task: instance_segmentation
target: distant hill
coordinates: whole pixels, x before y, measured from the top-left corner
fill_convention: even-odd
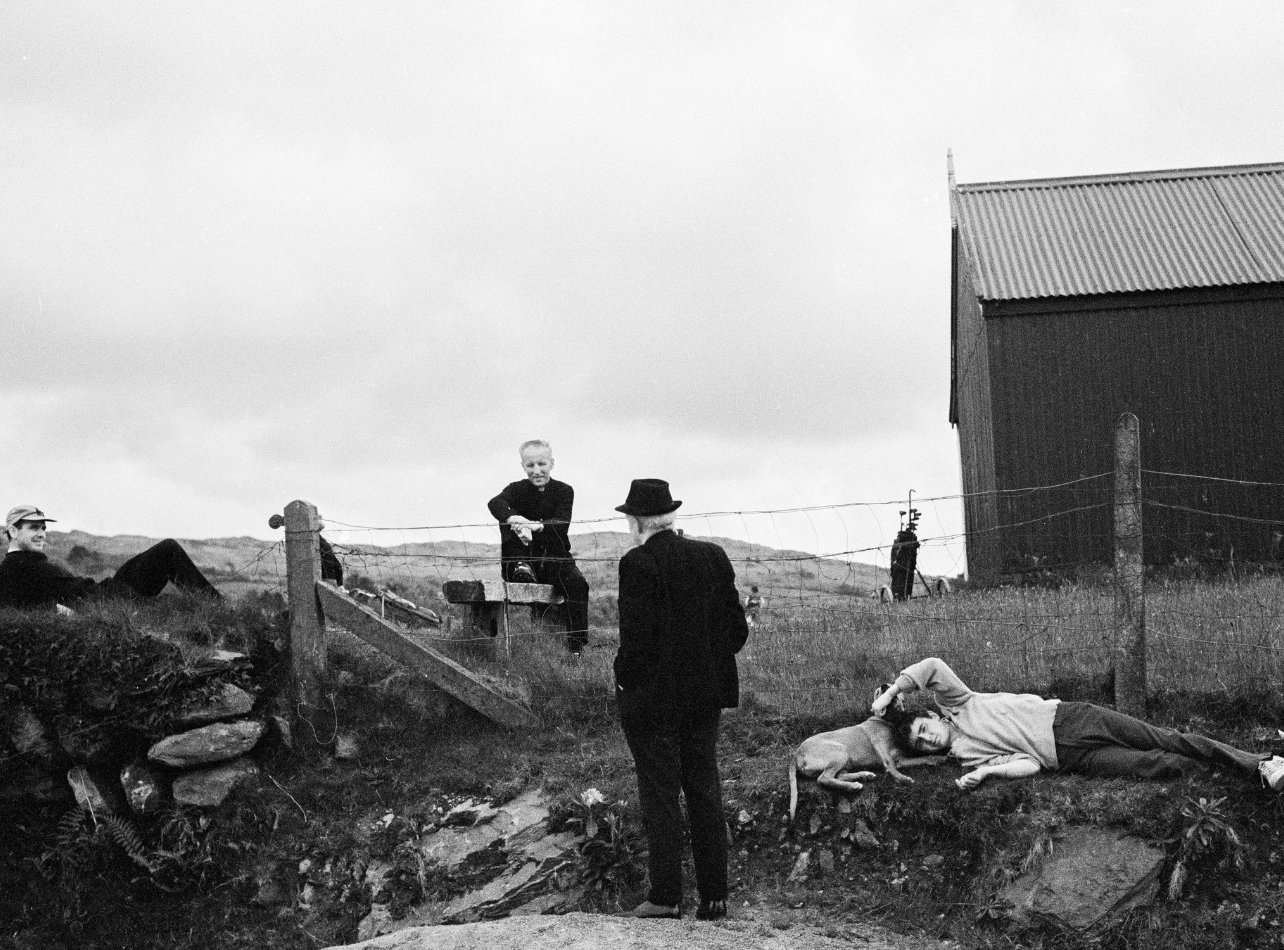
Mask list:
[[[389,546],[349,545],[331,536],[349,577],[360,575],[375,582],[437,595],[444,580],[499,576],[499,545],[446,540]],[[709,538],[725,548],[736,569],[738,586],[744,591],[757,584],[765,595],[798,594],[848,597],[868,594],[887,582],[887,572],[870,564],[819,558],[807,552],[779,549],[729,538]],[[285,566],[281,543],[246,537],[213,539],[178,539],[194,560],[222,588],[235,591],[285,588]],[[78,573],[99,577],[110,575],[124,561],[159,540],[133,535],[99,536],[79,531],[50,532],[48,554]],[[574,554],[596,597],[616,594],[618,558],[630,547],[629,536],[618,531],[571,535]]]

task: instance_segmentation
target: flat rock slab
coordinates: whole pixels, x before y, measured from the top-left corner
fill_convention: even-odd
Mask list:
[[[82,809],[96,815],[113,813],[117,810],[114,800],[114,790],[111,785],[92,774],[82,766],[75,766],[67,773],[67,780],[73,792],[77,805]]]
[[[1159,875],[1164,861],[1163,851],[1136,838],[1103,828],[1077,826],[1067,830],[1064,836],[1055,840],[1053,853],[1045,858],[1039,867],[1016,878],[1001,891],[999,900],[1011,905],[1010,918],[1027,925],[1047,924],[1060,929],[1082,931],[1103,925],[1131,908],[1153,902],[1160,885]]]
[[[183,727],[192,727],[245,715],[253,709],[254,697],[242,688],[230,683],[224,683],[214,695],[198,703],[185,703],[179,714],[179,721]]]
[[[419,851],[425,862],[439,864],[449,871],[455,870],[470,855],[485,848],[496,840],[514,835],[547,819],[549,814],[540,792],[536,790],[523,793],[500,809],[480,808],[474,826],[467,828],[445,828],[426,838]]]
[[[185,773],[174,780],[172,788],[174,800],[177,804],[204,807],[217,807],[222,804],[235,788],[258,775],[260,770],[251,760],[241,758],[209,768]]]
[[[783,929],[764,920],[734,918],[716,923],[699,922],[690,917],[679,920],[647,920],[572,912],[563,916],[515,916],[503,920],[416,928],[385,935],[349,947],[364,950],[600,950],[612,947],[622,950],[850,950],[854,945],[866,950],[912,950],[952,946],[935,941],[897,936],[872,927],[861,931],[855,943],[850,936],[829,936],[813,925],[788,925]]]
[[[564,875],[569,877],[580,838],[570,832],[548,833],[549,812],[540,789],[529,790],[498,809],[468,801],[455,808],[447,816],[477,821],[472,827],[446,827],[425,838],[418,848],[425,865],[455,872],[471,856],[495,846],[504,850],[503,867],[491,881],[445,904],[428,902],[415,906],[401,919],[392,920],[387,904],[376,903],[357,928],[360,939],[445,922],[462,922],[503,916],[537,904],[540,912],[573,906],[583,894],[577,886],[563,890],[559,886]],[[391,866],[378,861],[368,868],[366,879],[374,893],[378,893]]]
[[[253,748],[263,734],[264,726],[263,722],[245,720],[237,722],[213,724],[168,737],[158,742],[149,749],[147,758],[180,768],[187,768],[215,763],[239,757]]]

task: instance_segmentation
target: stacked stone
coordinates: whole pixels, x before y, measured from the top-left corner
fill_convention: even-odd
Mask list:
[[[247,717],[254,707],[254,696],[234,684],[225,683],[215,696],[188,705],[176,719],[185,730],[154,743],[142,758],[117,731],[70,716],[58,716],[50,728],[28,706],[11,707],[3,716],[5,731],[18,756],[0,779],[0,799],[53,802],[65,797],[68,785],[79,807],[97,813],[116,813],[126,808],[137,815],[155,815],[171,796],[176,805],[216,808],[238,787],[258,777],[259,767],[246,757],[265,733],[264,722]],[[211,672],[247,664],[245,655],[219,651],[207,661]],[[78,763],[67,772],[64,786],[56,769],[65,756]]]

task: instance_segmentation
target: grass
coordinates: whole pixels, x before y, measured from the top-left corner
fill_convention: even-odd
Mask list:
[[[733,903],[743,913],[824,921],[838,933],[856,933],[870,920],[901,931],[948,937],[970,947],[1279,947],[1284,881],[1279,799],[1233,776],[1212,775],[1163,784],[1042,776],[1024,782],[993,782],[968,795],[952,787],[958,768],[919,770],[911,787],[876,781],[846,809],[805,785],[798,823],[786,825],[785,762],[798,740],[863,717],[874,685],[924,655],[942,655],[976,688],[1056,692],[1064,698],[1095,698],[1113,630],[1113,603],[1108,589],[1005,589],[887,606],[866,599],[771,608],[741,657],[744,703],[725,715],[720,746],[732,847]],[[269,746],[259,754],[270,777],[258,792],[204,820],[192,811],[136,824],[149,847],[164,845],[183,857],[183,873],[166,893],[111,843],[76,840],[80,864],[68,867],[54,852],[64,809],[28,809],[1,815],[0,888],[17,898],[0,910],[0,947],[311,948],[352,939],[372,896],[362,877],[368,862],[404,857],[454,803],[471,796],[504,801],[537,784],[565,803],[592,786],[616,803],[625,826],[639,826],[632,764],[613,714],[610,667],[616,641],[603,606],[584,658],[567,660],[560,630],[539,628],[523,612],[514,613],[515,656],[505,663],[489,640],[453,639],[438,646],[527,696],[543,727],[509,738],[343,631],[332,634],[328,683],[339,729],[357,740],[357,757],[346,761]],[[1235,585],[1192,583],[1150,590],[1152,720],[1203,730],[1249,749],[1280,748],[1275,728],[1281,720],[1278,623],[1284,588],[1276,578]],[[1198,820],[1223,823],[1239,837],[1242,870],[1214,850],[1184,856],[1184,896],[1131,913],[1108,933],[1090,938],[1012,931],[994,913],[997,887],[1068,824],[1087,823],[1126,830],[1163,845],[1175,862],[1183,835]],[[270,618],[246,608],[204,608],[177,600],[131,613],[105,611],[92,622],[117,623],[172,639],[186,651],[213,645],[259,651],[276,634]],[[592,897],[585,908],[609,911],[640,899],[637,856],[628,856],[633,872]],[[408,873],[399,900],[423,899],[462,887],[464,882]],[[873,852],[854,844],[861,821],[883,845]],[[803,853],[811,858],[805,881],[789,879]],[[1192,803],[1221,800],[1211,818]]]

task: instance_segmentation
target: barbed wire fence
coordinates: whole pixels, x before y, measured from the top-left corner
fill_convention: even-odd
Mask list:
[[[911,601],[891,605],[873,596],[887,581],[891,543],[907,504],[900,500],[844,503],[777,510],[704,512],[684,515],[676,525],[687,534],[719,540],[733,560],[742,597],[756,585],[764,602],[740,663],[745,694],[784,711],[866,706],[870,687],[926,655],[944,655],[976,688],[1024,690],[1109,700],[1119,641],[1120,607],[1111,558],[1115,543],[1112,509],[1117,501],[1110,471],[1067,482],[976,494],[948,494],[914,499],[925,513],[922,545],[935,576],[958,581],[965,565],[964,534],[949,528],[959,507],[981,496],[1015,518],[982,529],[1003,556],[1002,584],[978,592],[965,583],[950,596],[935,596],[920,582]],[[1284,615],[1284,574],[1278,537],[1284,521],[1284,484],[1142,469],[1142,508],[1156,527],[1146,535],[1149,576],[1145,594],[1146,667],[1151,689],[1205,692],[1280,684],[1284,665],[1279,623]],[[439,594],[446,580],[499,579],[499,527],[493,522],[445,525],[371,526],[330,517],[324,530],[343,562],[349,583],[386,588],[458,621],[418,635],[437,645],[485,644],[487,633],[466,628]],[[571,524],[574,555],[590,583],[591,654],[582,668],[566,675],[597,677],[606,691],[615,640],[614,602],[618,559],[631,544],[622,518],[580,520]],[[560,642],[540,623],[516,624],[518,654]],[[1248,515],[1226,494],[1199,492],[1203,483],[1251,489],[1259,514]],[[275,549],[254,562],[264,577],[283,576]],[[1241,540],[1265,531],[1262,545]],[[1153,514],[1175,511],[1179,520]]]

